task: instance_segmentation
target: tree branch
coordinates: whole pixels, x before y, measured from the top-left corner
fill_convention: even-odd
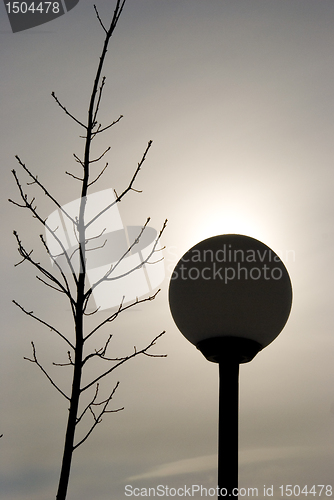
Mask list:
[[[82,182],[83,180],[83,179],[78,177],[71,173],[67,171],[65,171],[65,175],[66,174],[74,178],[74,179],[78,180]]]
[[[123,117],[123,115],[120,115],[118,119],[117,119],[107,126],[100,128],[101,126],[101,124],[100,124],[98,129],[97,130],[93,132],[92,137],[93,139],[97,134],[101,133],[110,128],[119,122]]]
[[[86,224],[86,228],[88,227],[97,219],[110,208],[116,203],[121,201],[121,200],[125,195],[128,191],[133,190],[132,186],[146,158],[148,152],[152,144],[152,141],[149,141],[148,145],[146,149],[140,162],[139,162],[136,170],[132,177],[132,178],[128,186],[117,198],[114,202],[110,204],[98,214],[90,221]]]
[[[85,414],[89,408],[96,400],[98,393],[99,389],[99,385],[97,382],[95,393],[93,399],[88,404],[82,412],[80,416],[78,417],[76,421],[76,426],[80,422]]]
[[[52,364],[55,366],[74,366],[74,364],[72,360],[70,351],[68,351],[67,354],[68,354],[69,362],[67,363],[57,363],[53,362]]]
[[[48,271],[39,263],[35,261],[31,258],[32,251],[28,252],[23,246],[20,240],[16,231],[12,232],[16,238],[18,246],[18,250],[20,254],[23,258],[23,260],[16,264],[20,264],[26,260],[32,264],[35,267],[43,274],[61,289],[56,291],[61,291],[67,295],[71,302],[75,302],[74,301],[69,290],[65,288],[59,280],[52,274]],[[67,285],[66,279],[63,275],[64,279]]]
[[[72,311],[73,317],[75,317],[75,312],[76,302],[72,296],[70,289],[69,284],[65,275],[61,267],[58,263],[56,259],[51,253],[43,237],[43,235],[40,235],[40,238],[45,248],[47,253],[52,260],[58,269],[64,281],[67,292],[67,297],[69,298]]]
[[[65,113],[69,116],[77,123],[84,128],[87,129],[87,126],[82,123],[82,122],[77,119],[70,113],[68,111],[65,106],[62,105],[56,96],[54,92],[51,93],[52,96],[60,107],[62,108]]]
[[[76,223],[75,222],[70,216],[63,208],[58,202],[49,192],[38,180],[38,176],[34,176],[26,166],[21,160],[17,154],[15,157],[19,163],[20,165],[33,180],[33,182],[29,184],[34,184],[36,183],[42,190],[46,196],[50,198],[53,202],[72,223]],[[13,169],[13,175],[15,171]]]
[[[160,291],[160,289],[158,289],[154,294],[148,297],[138,300],[138,297],[135,302],[133,302],[127,306],[123,307],[123,300],[121,303],[119,307],[118,306],[118,310],[109,316],[92,330],[84,339],[84,342],[89,338],[98,330],[106,324],[111,322],[115,320],[121,312],[127,310],[136,305],[147,301],[151,301],[154,300],[157,295]]]
[[[112,413],[120,411],[124,409],[124,407],[113,410],[107,410],[108,405],[113,397],[119,385],[118,381],[116,385],[109,396],[106,400],[99,403],[95,403],[97,395],[98,389],[98,383],[95,395],[92,402],[88,406],[84,411],[81,417],[85,414],[88,408],[90,410],[94,419],[94,423],[83,439],[76,444],[73,448],[74,450],[84,443],[93,431],[98,424],[102,422],[102,416],[106,413]],[[96,416],[91,406],[99,406],[103,405],[101,412]]]
[[[96,5],[94,3],[94,8],[98,21],[99,19],[100,24],[107,35],[108,32],[104,25],[105,24],[103,24],[98,12]]]
[[[134,347],[134,353],[121,359],[121,361],[96,378],[81,389],[81,392],[83,392],[89,388],[93,385],[94,385],[100,380],[109,374],[125,362],[141,354],[145,354],[150,356],[151,357],[165,357],[168,355],[152,355],[147,353],[146,351],[152,347],[156,342],[165,332],[166,331],[163,331],[152,340],[150,344],[146,347],[138,351]]]
[[[101,85],[100,85],[98,98],[94,115],[93,120],[92,127],[94,128],[97,123],[96,120],[98,113],[102,96],[104,86],[105,84],[106,79],[105,75],[102,79]]]
[[[139,243],[140,238],[150,219],[148,218],[139,235],[131,245],[127,251],[120,259],[115,265],[105,276],[102,280],[111,281],[124,277],[128,275],[137,269],[141,268],[143,265],[147,264],[150,258],[156,250],[155,250],[162,233],[166,227],[167,223],[167,219],[166,219],[160,232],[153,246],[151,251],[147,257],[139,264],[127,272],[120,275],[116,277],[109,277],[109,276],[132,249],[135,245]],[[99,282],[95,283],[98,284]]]
[[[93,160],[89,160],[90,165],[92,163],[93,163],[97,162],[105,156],[105,154],[111,149],[110,145],[99,157]]]
[[[11,301],[18,307],[26,314],[34,319],[49,328],[56,333],[74,350],[75,350],[75,348],[73,344],[58,330],[54,327],[38,317],[33,314],[33,311],[28,311],[22,307],[19,303],[14,300]]]
[[[70,399],[55,383],[42,366],[38,361],[36,356],[36,352],[35,347],[33,342],[31,342],[32,347],[33,351],[33,359],[32,359],[25,357],[23,358],[33,363],[37,364],[37,365],[41,370],[50,382],[57,390],[59,392],[69,401],[70,401]]]
[[[96,178],[95,180],[89,183],[88,182],[88,187],[89,187],[93,184],[98,181],[98,180],[102,175],[108,166],[108,161],[105,166]]]
[[[139,242],[140,238],[144,231],[150,219],[149,217],[146,222],[142,228],[138,236],[121,257],[116,263],[115,265],[110,267],[108,271],[104,275],[104,276],[97,281],[89,288],[85,294],[85,301],[87,307],[88,300],[94,289],[101,283],[105,281],[112,281],[123,278],[136,270],[141,268],[148,263],[153,264],[148,262],[151,257],[156,251],[156,247],[161,236],[166,227],[168,220],[166,219],[160,232],[156,239],[151,251],[145,259],[139,264],[128,271],[120,275],[113,277],[109,277],[111,274],[123,260],[131,251],[134,246]]]
[[[110,275],[131,251],[134,246],[139,242],[141,236],[148,224],[151,218],[148,218],[141,230],[138,236],[116,263],[113,267],[112,264],[110,268],[104,275],[104,276],[94,283],[86,292],[85,297],[89,294],[90,295],[95,288],[101,283],[105,281],[111,281],[109,280],[119,279],[142,267],[145,261],[141,262],[140,264],[136,266],[126,273],[125,273],[114,278],[109,278]],[[152,255],[150,254],[148,258]]]
[[[46,222],[46,220],[43,220],[36,210],[36,207],[33,207],[32,202],[33,204],[34,199],[30,202],[28,201],[27,196],[23,191],[22,187],[16,174],[15,170],[12,171],[18,187],[21,197],[24,202],[23,208],[28,208],[32,212],[34,217],[51,233],[60,246],[63,252],[65,257],[73,276],[75,283],[77,283],[77,278],[70,260],[66,252],[66,250],[62,242],[55,233],[49,226]],[[13,202],[13,200],[9,199],[10,202],[15,204],[19,206],[16,202]],[[14,234],[17,235],[16,231],[14,231]],[[76,223],[74,220],[73,222],[75,225]]]
[[[61,293],[65,293],[65,291],[56,287],[51,285],[51,284],[48,283],[37,275],[36,274],[36,278],[40,281],[45,285],[56,291]]]
[[[78,163],[80,163],[84,169],[84,163],[74,152],[73,155],[75,159],[77,162]],[[84,180],[82,179],[81,179],[82,181]]]

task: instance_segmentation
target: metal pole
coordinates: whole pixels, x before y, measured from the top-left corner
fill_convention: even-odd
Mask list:
[[[232,497],[236,500],[238,497],[237,491],[238,485],[238,405],[239,393],[238,389],[239,375],[239,362],[232,355],[230,359],[224,358],[219,361],[219,420],[218,443],[218,481],[219,491],[218,498],[227,500],[226,497]]]

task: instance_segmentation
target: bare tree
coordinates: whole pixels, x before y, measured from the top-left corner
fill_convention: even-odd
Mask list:
[[[96,158],[92,158],[91,149],[93,139],[117,124],[122,116],[106,126],[97,121],[106,80],[102,74],[109,43],[117,25],[126,0],[116,0],[116,4],[109,28],[104,25],[95,6],[96,16],[105,34],[104,43],[94,81],[89,103],[87,123],[75,117],[58,99],[53,91],[52,96],[61,109],[84,130],[84,150],[82,158],[74,154],[76,161],[82,166],[82,177],[65,172],[79,181],[81,186],[80,199],[77,217],[64,208],[31,170],[16,156],[18,163],[28,177],[27,185],[35,184],[61,212],[63,218],[71,223],[77,239],[77,246],[70,254],[59,233],[59,228],[53,227],[49,220],[44,218],[35,204],[35,198],[29,198],[16,171],[12,171],[20,196],[20,202],[9,200],[13,204],[26,209],[39,221],[48,235],[52,237],[61,250],[57,256],[53,253],[47,239],[41,233],[40,240],[53,264],[52,271],[33,258],[32,251],[27,250],[16,231],[14,233],[21,258],[17,265],[28,262],[39,272],[37,278],[47,286],[67,297],[74,320],[73,338],[69,338],[56,327],[15,301],[14,304],[24,313],[50,329],[63,340],[68,349],[66,363],[58,363],[58,366],[69,366],[73,369],[71,391],[63,390],[49,374],[38,359],[35,346],[32,341],[32,357],[26,359],[38,366],[49,381],[68,402],[69,410],[59,483],[56,499],[62,500],[66,498],[70,474],[73,452],[86,441],[105,414],[122,410],[124,408],[110,409],[110,403],[119,385],[118,381],[106,398],[99,399],[100,382],[121,365],[133,358],[142,355],[157,357],[165,355],[151,354],[150,349],[164,332],[160,333],[146,346],[123,357],[112,357],[108,354],[111,334],[101,348],[92,350],[87,349],[87,341],[106,325],[110,325],[120,314],[139,303],[153,300],[159,291],[140,300],[138,298],[127,305],[122,299],[118,307],[101,319],[99,313],[94,327],[87,326],[86,316],[96,313],[97,309],[90,313],[88,309],[95,288],[105,282],[116,278],[113,274],[138,242],[147,228],[149,218],[123,254],[94,284],[87,281],[87,251],[100,249],[104,244],[96,245],[95,249],[87,248],[90,242],[102,237],[103,233],[88,237],[87,231],[94,221],[122,200],[130,190],[135,190],[134,185],[153,141],[149,142],[127,187],[108,204],[91,220],[85,219],[88,192],[91,185],[100,179],[109,164],[107,163],[91,181],[91,166],[104,158],[110,147]],[[92,358],[108,362],[97,376],[84,385],[82,377],[85,367]],[[165,221],[151,248],[150,252],[143,261],[128,272],[134,272],[143,265],[151,263],[149,259],[158,251],[158,242],[166,225]],[[90,415],[92,420],[87,432],[80,438],[76,437],[77,428],[84,418]],[[83,394],[89,394],[88,401],[83,398]],[[80,265],[75,265],[75,258]],[[67,267],[65,271],[64,261]]]

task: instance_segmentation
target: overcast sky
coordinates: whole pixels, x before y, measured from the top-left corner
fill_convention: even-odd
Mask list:
[[[216,486],[217,448],[218,366],[209,362],[178,332],[169,312],[167,293],[172,269],[183,254],[201,239],[224,233],[241,233],[262,240],[282,257],[293,283],[294,299],[291,315],[281,335],[252,361],[240,368],[240,487],[257,487],[261,499],[264,486],[274,485],[275,498],[280,498],[279,485],[333,485],[334,392],[333,387],[333,172],[334,4],[332,0],[128,0],[111,44],[104,73],[108,77],[100,117],[107,123],[124,114],[122,121],[105,135],[96,147],[113,146],[107,158],[111,166],[94,190],[126,187],[150,139],[154,143],[136,185],[143,193],[131,193],[119,206],[124,225],[142,225],[150,215],[152,227],[159,230],[166,217],[169,221],[163,237],[166,277],[157,300],[136,307],[113,324],[113,348],[116,355],[145,345],[164,329],[166,333],[154,348],[154,352],[168,354],[168,358],[139,358],[125,365],[105,382],[107,390],[120,380],[113,404],[125,411],[107,415],[87,442],[75,452],[68,500],[124,500],[125,485],[140,487],[200,485]],[[18,154],[63,205],[79,197],[78,182],[64,174],[67,169],[79,174],[72,153],[82,153],[81,129],[64,114],[51,97],[52,90],[79,119],[85,120],[89,95],[104,36],[90,1],[81,0],[73,10],[48,24],[13,34],[2,2],[0,8],[1,108],[1,227],[2,240],[0,433],[5,434],[1,440],[0,492],[2,500],[43,500],[55,498],[67,415],[66,403],[35,366],[22,358],[31,355],[30,342],[34,340],[40,359],[64,388],[68,388],[70,368],[52,367],[52,362],[66,362],[66,349],[50,332],[23,314],[11,303],[12,298],[70,333],[71,325],[67,303],[37,281],[28,264],[13,268],[19,259],[12,231],[16,228],[28,248],[34,247],[45,265],[50,265],[40,248],[38,223],[27,212],[7,203],[7,197],[18,199],[11,170],[18,167],[14,156]],[[97,0],[101,16],[108,23],[115,1]],[[46,218],[54,209],[39,192],[38,206]]]

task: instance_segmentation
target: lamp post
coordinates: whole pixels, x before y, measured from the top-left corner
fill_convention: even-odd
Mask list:
[[[219,498],[227,496],[237,497],[238,479],[238,394],[239,364],[251,361],[257,353],[273,341],[283,329],[290,313],[292,301],[292,289],[288,272],[280,259],[271,249],[261,242],[248,236],[233,234],[226,234],[207,239],[192,247],[178,262],[172,274],[169,289],[169,300],[171,313],[178,328],[187,339],[198,348],[209,361],[219,363],[219,421],[218,454],[218,476]]]

